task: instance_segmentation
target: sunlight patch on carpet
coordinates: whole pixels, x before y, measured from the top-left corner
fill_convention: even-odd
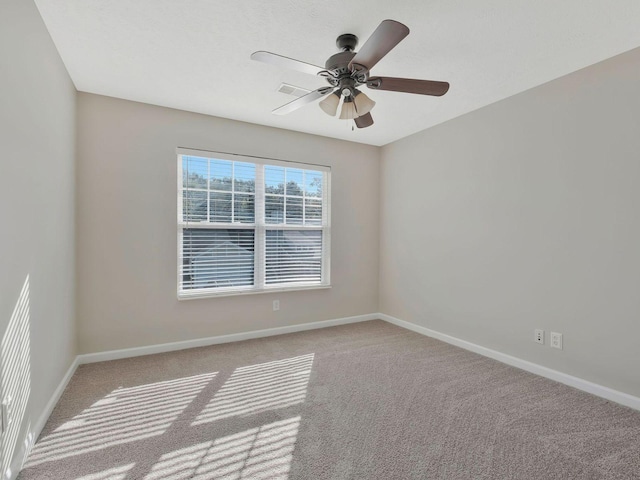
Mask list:
[[[127,473],[135,466],[135,462],[130,464],[121,466],[108,469],[98,472],[82,476],[75,479],[76,480],[123,480],[127,477]]]
[[[174,480],[191,479],[195,480],[216,479],[222,480],[239,479],[272,479],[287,480],[301,418],[298,416],[284,420],[249,429],[239,433],[219,438],[214,441],[204,442],[163,455],[144,480]]]
[[[245,416],[263,412],[274,409],[289,407],[304,402],[306,395],[314,357],[313,353],[266,363],[237,368],[194,421],[191,425],[197,425],[235,416]]]
[[[72,456],[79,455],[117,445],[162,435],[202,390],[215,376],[216,372],[127,388],[118,388],[76,416],[61,425],[55,430],[39,440],[28,461],[27,467]]]

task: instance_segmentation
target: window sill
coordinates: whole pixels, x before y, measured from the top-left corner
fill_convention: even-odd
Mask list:
[[[207,298],[212,298],[247,295],[302,291],[315,290],[332,289],[331,285],[295,285],[297,286],[281,287],[283,286],[273,287],[269,287],[258,290],[253,289],[241,290],[209,291],[205,291],[190,293],[179,293],[177,298],[179,301],[183,301]]]

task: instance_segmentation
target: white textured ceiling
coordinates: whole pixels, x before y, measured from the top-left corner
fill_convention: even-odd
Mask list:
[[[305,1],[287,0],[35,0],[77,90],[375,145],[388,143],[636,47],[640,46],[640,0],[342,0]],[[374,75],[431,79],[451,82],[450,92],[440,98],[364,89],[377,103],[372,112],[376,123],[371,127],[352,131],[350,122],[327,116],[315,103],[285,116],[271,115],[271,110],[295,98],[276,91],[282,81],[312,90],[326,84],[323,79],[249,60],[251,52],[265,50],[322,66],[327,58],[337,51],[334,38],[343,33],[357,34],[361,46],[381,21],[388,18],[407,24],[412,33],[372,69]]]

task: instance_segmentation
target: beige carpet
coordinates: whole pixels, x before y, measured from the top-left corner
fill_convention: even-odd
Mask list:
[[[166,479],[515,479],[640,479],[640,413],[449,345],[379,321],[370,322],[191,350],[80,366],[41,435],[19,479],[85,480]]]

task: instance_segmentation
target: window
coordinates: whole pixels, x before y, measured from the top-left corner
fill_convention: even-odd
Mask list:
[[[178,297],[183,298],[325,287],[329,286],[329,195],[330,171],[328,167],[180,149],[178,153]]]

